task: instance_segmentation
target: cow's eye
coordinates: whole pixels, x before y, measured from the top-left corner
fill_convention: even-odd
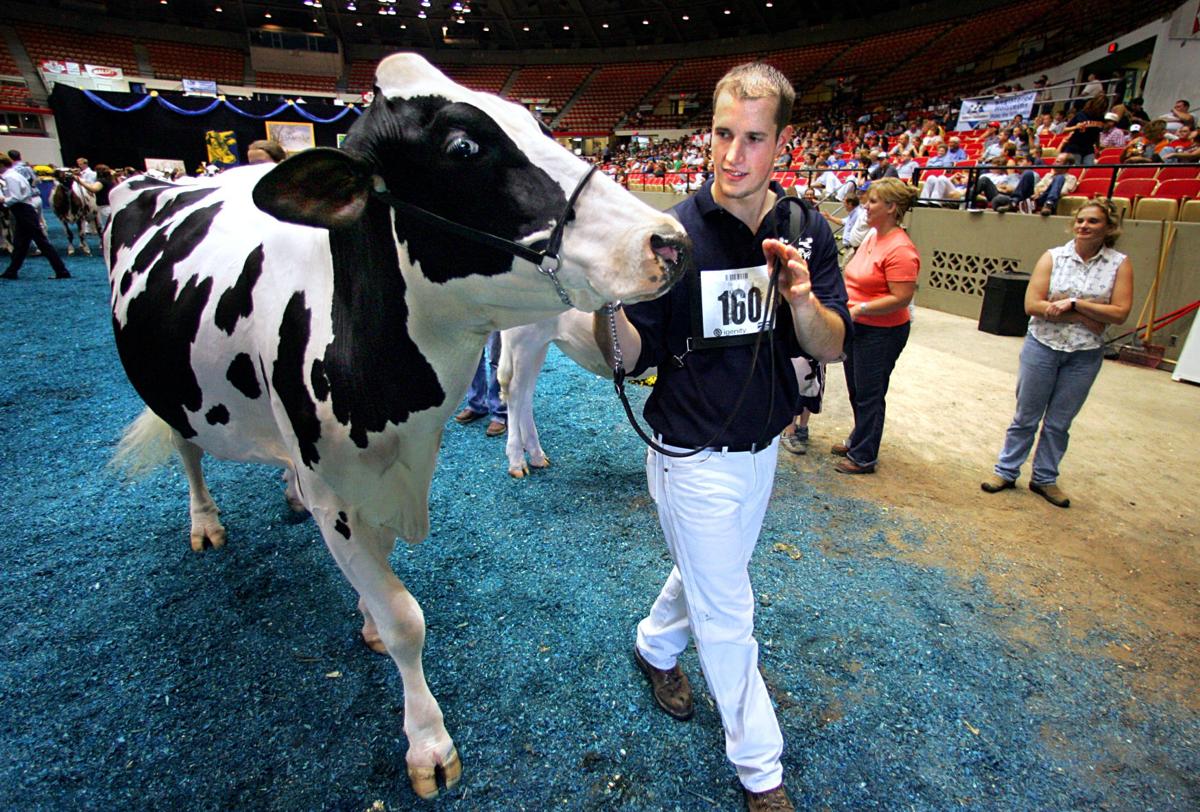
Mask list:
[[[466,159],[475,156],[479,151],[479,144],[464,136],[456,136],[449,140],[446,147],[446,154],[451,157],[459,159]]]

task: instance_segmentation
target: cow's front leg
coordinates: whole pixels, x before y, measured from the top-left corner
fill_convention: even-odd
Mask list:
[[[216,550],[224,546],[226,539],[226,531],[219,519],[219,510],[208,489],[203,474],[201,462],[203,451],[199,447],[183,438],[178,432],[172,431],[172,442],[182,462],[189,486],[189,510],[191,522],[190,539],[191,549],[196,552],[203,552],[206,540]]]
[[[506,397],[509,429],[506,447],[509,475],[515,478],[521,478],[528,474],[530,468],[545,468],[551,464],[541,447],[533,412],[533,401],[537,379],[544,363],[549,345],[547,341],[533,341],[542,337],[531,332],[521,336],[522,341],[513,341],[511,377],[506,386]]]
[[[358,523],[347,509],[313,507],[312,512],[320,527],[327,546],[344,574],[358,593],[364,617],[373,627],[373,632],[399,669],[404,689],[404,730],[408,739],[407,768],[412,787],[419,796],[427,799],[436,797],[442,786],[450,790],[461,778],[461,765],[453,741],[445,729],[442,713],[425,680],[422,664],[425,624],[420,606],[392,571],[388,558],[395,542],[394,534]],[[363,632],[366,641],[368,629],[365,622]]]
[[[74,245],[74,238],[70,226],[64,218],[62,222],[63,227],[66,234],[67,242],[67,251],[69,256],[73,256],[75,252]]]

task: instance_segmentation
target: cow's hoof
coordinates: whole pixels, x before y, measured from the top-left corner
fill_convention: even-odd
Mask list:
[[[549,457],[544,456],[539,459],[535,458],[530,458],[529,465],[534,468],[543,469],[550,467],[551,461]]]
[[[524,463],[518,468],[510,467],[508,471],[511,477],[517,479],[522,479],[529,474],[528,466]]]
[[[82,250],[82,253],[86,256],[90,257],[92,254],[89,248],[85,246]]]
[[[226,543],[226,530],[219,524],[214,527],[200,528],[194,528],[190,535],[190,547],[195,552],[204,552],[206,544],[214,549],[221,549]]]
[[[436,764],[432,766],[408,766],[408,773],[414,792],[423,799],[428,800],[436,798],[442,789],[449,790],[454,788],[458,783],[461,777],[461,765],[456,749],[452,747],[450,751],[441,764]]]
[[[75,252],[74,248],[69,246],[67,251],[68,255],[69,256],[73,256]]]

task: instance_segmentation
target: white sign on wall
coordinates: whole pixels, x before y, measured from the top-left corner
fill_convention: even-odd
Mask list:
[[[46,85],[49,89],[56,83],[63,83],[73,87],[84,89],[112,91],[128,91],[128,85],[121,68],[55,60],[43,60],[38,67]]]

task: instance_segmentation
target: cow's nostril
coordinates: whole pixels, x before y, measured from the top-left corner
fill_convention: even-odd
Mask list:
[[[671,266],[678,265],[686,249],[685,245],[676,239],[663,237],[654,233],[650,238],[650,246],[653,253]]]

